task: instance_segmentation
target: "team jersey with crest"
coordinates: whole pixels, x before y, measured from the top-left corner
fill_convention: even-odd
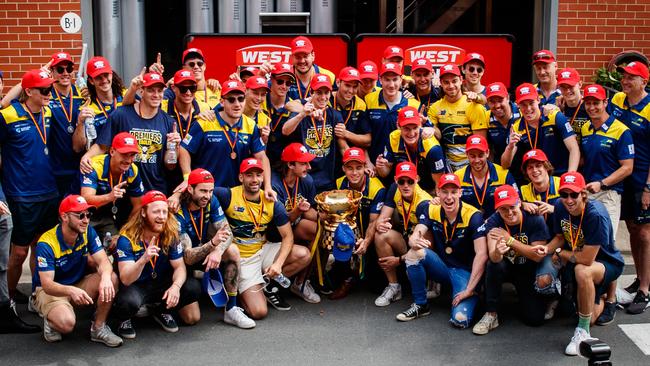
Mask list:
[[[101,101],[97,97],[91,100],[89,106],[95,114],[94,121],[95,129],[96,127],[97,136],[100,136],[102,132],[107,126],[109,116],[119,108],[122,106],[123,99],[123,95],[126,93],[127,89],[123,89],[121,95],[114,97],[113,101],[109,103],[105,103]]]
[[[69,94],[65,96],[58,93],[54,87],[52,90],[49,106],[52,114],[50,135],[47,144],[51,155],[50,160],[55,175],[74,175],[79,169],[79,164],[82,153],[75,153],[72,144],[72,137],[77,125],[79,111],[85,100],[81,96],[74,85],[73,85]]]
[[[197,89],[194,95],[196,101],[209,106],[209,108],[215,108],[220,102],[221,97],[220,90],[214,91],[206,86],[201,89]],[[167,88],[164,93],[163,98],[169,100],[173,100],[176,96],[171,88]]]
[[[459,179],[461,183],[462,195],[461,199],[466,203],[482,211],[485,218],[495,212],[494,205],[494,192],[497,187],[508,184],[517,189],[517,185],[514,179],[508,170],[504,169],[500,165],[487,161],[488,170],[485,181],[480,187],[475,181],[469,165],[462,168],[454,173]]]
[[[355,95],[350,105],[344,108],[339,105],[336,101],[336,96],[333,97],[331,103],[334,107],[341,115],[347,130],[357,134],[362,135],[370,133],[370,128],[366,113],[367,108],[365,103],[362,99]]]
[[[401,130],[396,130],[390,133],[389,142],[385,158],[394,165],[390,177],[394,176],[394,168],[398,163],[407,161],[412,163],[417,166],[418,175],[420,179],[419,183],[420,187],[427,191],[431,191],[436,187],[431,174],[444,173],[445,168],[442,148],[437,140],[433,135],[425,139],[420,136],[417,143],[417,151],[412,151],[406,147],[404,141],[401,137]]]
[[[174,103],[174,99],[164,99],[161,104],[161,109],[171,117],[176,122],[177,126],[176,130],[180,135],[183,140],[189,131],[191,126],[196,120],[198,115],[211,109],[209,105],[196,99],[192,100],[191,118],[187,119],[180,113],[176,109]]]
[[[514,102],[510,102],[510,106],[512,113],[512,115],[505,127],[492,114],[490,110],[487,111],[488,115],[488,131],[487,135],[488,145],[493,153],[492,157],[495,162],[499,162],[507,146],[510,133],[512,126],[516,120],[518,120],[521,116],[517,106]]]
[[[364,177],[364,182],[362,192],[361,190],[362,196],[357,213],[357,217],[362,236],[370,223],[370,214],[379,214],[384,204],[386,191],[383,185],[379,179],[375,177],[370,177],[366,174]],[[345,190],[346,189],[350,189],[348,178],[344,176],[337,179],[336,185],[337,189]]]
[[[289,98],[293,100],[296,99],[304,100],[305,99],[312,95],[313,90],[311,88],[311,76],[307,85],[303,85],[303,84],[296,76],[296,83],[290,86],[287,94]],[[324,74],[328,76],[332,82],[333,88],[335,87],[335,75],[330,71],[326,69],[313,64],[313,68],[314,72],[312,75],[319,74]]]
[[[560,177],[554,176],[550,176],[549,185],[546,192],[540,192],[536,191],[532,183],[521,186],[521,196],[523,201],[533,203],[537,201],[544,202],[554,206],[558,200],[559,202],[560,194],[559,196]],[[547,226],[552,229],[553,221],[553,212],[546,217]]]
[[[157,278],[165,278],[172,275],[173,269],[170,262],[172,260],[182,259],[184,251],[182,244],[178,242],[170,245],[167,250],[160,250],[154,260],[153,258],[144,266],[140,275],[136,282],[139,283],[151,281]],[[141,240],[137,241],[128,237],[122,233],[119,237],[117,242],[115,255],[117,262],[131,261],[136,262],[142,257],[149,244]],[[155,275],[151,275],[155,272]]]
[[[272,172],[272,187],[277,195],[277,199],[285,208],[288,213],[294,208],[296,203],[304,199],[308,201],[313,208],[315,204],[314,198],[316,194],[316,190],[314,185],[314,181],[310,174],[303,178],[299,178],[292,188],[285,184],[281,175],[276,172]]]
[[[194,211],[190,211],[186,204],[182,204],[175,216],[179,223],[181,233],[187,234],[191,240],[193,249],[209,241],[208,233],[211,226],[226,218],[217,198],[213,195],[208,203],[206,207]]]
[[[582,126],[590,119],[587,113],[583,102],[579,102],[581,103],[575,107],[565,106],[562,112],[566,117],[572,127],[577,139],[579,146],[581,141]]]
[[[410,203],[402,199],[402,195],[396,183],[393,183],[389,188],[386,194],[384,205],[398,211],[398,221],[393,223],[393,229],[401,233],[406,236],[410,236],[414,227],[417,225],[418,221],[417,209],[433,199],[430,195],[416,184],[415,187],[414,196]]]
[[[420,96],[417,91],[417,87],[409,87],[408,89],[409,91],[419,103],[418,112],[421,114],[426,116],[431,105],[436,102],[442,98],[442,94],[439,88],[432,87],[430,92],[424,96]]]

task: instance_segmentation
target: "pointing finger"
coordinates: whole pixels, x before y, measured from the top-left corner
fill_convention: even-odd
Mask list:
[[[161,64],[161,53],[159,52],[157,53],[156,62],[157,64]]]

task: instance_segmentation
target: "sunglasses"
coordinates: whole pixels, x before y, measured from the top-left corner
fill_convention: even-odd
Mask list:
[[[48,87],[36,88],[35,89],[39,90],[40,94],[43,95],[49,95],[51,92],[53,87],[51,86]]]
[[[228,101],[230,104],[235,103],[235,101],[240,102],[238,103],[242,103],[245,101],[245,97],[240,95],[241,96],[233,97],[235,96],[228,97],[224,97],[224,99]]]
[[[93,215],[89,212],[75,213],[69,212],[69,214],[74,216],[78,218],[80,220],[85,220],[86,218],[90,219],[92,216]]]
[[[189,91],[192,93],[192,94],[196,92],[197,88],[197,86],[195,85],[178,85],[177,88],[179,89],[179,93],[182,94],[186,94],[188,90]]]
[[[543,55],[538,55],[534,56],[534,61],[545,59],[551,59],[551,56],[546,54],[541,54]]]
[[[67,71],[68,73],[72,73],[73,69],[73,65],[72,64],[68,64],[66,67],[60,66],[56,66],[56,69],[57,73],[62,74],[63,74],[64,71]]]
[[[408,185],[412,185],[416,182],[414,180],[410,179],[399,179],[397,182],[398,185],[401,186],[406,184]]]
[[[204,64],[204,62],[200,61],[195,62],[191,61],[193,62],[188,62],[187,64],[190,68],[194,68],[195,66],[202,67]]]
[[[576,199],[580,196],[580,192],[570,192],[562,191],[564,192],[560,192],[560,197],[564,199],[566,199],[569,197],[573,198],[571,199]]]
[[[478,67],[470,66],[468,68],[469,72],[472,72],[483,73],[484,69],[482,67]]]
[[[277,84],[277,85],[281,86],[285,84],[286,83],[288,87],[289,86],[293,85],[293,81],[292,80],[282,79],[275,79]]]

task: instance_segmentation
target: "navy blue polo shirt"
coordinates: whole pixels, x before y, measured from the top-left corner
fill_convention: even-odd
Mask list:
[[[208,232],[212,225],[226,218],[217,198],[213,195],[206,207],[194,211],[190,211],[185,203],[181,206],[175,216],[179,223],[181,233],[187,234],[191,240],[193,249],[209,241]]]
[[[72,144],[72,139],[77,123],[80,108],[84,104],[85,100],[78,92],[74,84],[68,96],[57,94],[56,89],[52,89],[49,106],[52,113],[51,128],[48,143],[51,164],[55,175],[74,175],[79,169],[79,164],[82,154],[80,153],[75,153]]]
[[[543,241],[545,245],[550,238],[549,230],[543,217],[538,215],[530,215],[525,210],[521,210],[522,214],[522,220],[520,224],[512,226],[506,224],[500,214],[496,211],[486,219],[485,223],[478,228],[478,237],[486,237],[490,230],[494,228],[501,228],[507,230],[510,235],[516,240],[523,244],[528,245],[538,241]],[[513,262],[515,257],[520,256],[512,249],[503,255]]]
[[[493,152],[493,156],[494,161],[499,162],[507,146],[511,128],[515,121],[521,117],[517,105],[511,101],[510,106],[512,111],[512,115],[505,127],[492,115],[491,111],[488,111],[489,118],[487,135],[488,145]]]

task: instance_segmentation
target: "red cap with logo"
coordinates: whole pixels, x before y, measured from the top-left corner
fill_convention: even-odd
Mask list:
[[[456,187],[456,188],[460,188],[461,184],[459,179],[457,175],[451,173],[447,173],[442,175],[439,179],[437,187],[442,188],[447,185],[452,185]]]
[[[251,158],[246,158],[248,159],[244,159],[240,165],[240,173],[242,174],[252,169],[258,169],[262,171],[264,170],[261,159]]]
[[[388,73],[393,73],[399,76],[403,75],[402,74],[402,69],[400,65],[397,63],[389,62],[382,65],[381,71],[379,75],[382,76]]]
[[[417,177],[417,170],[416,166],[412,163],[407,161],[399,163],[396,167],[395,174],[395,178],[398,179],[402,177],[406,177],[415,180]]]
[[[593,85],[588,85],[584,88],[583,93],[583,99],[585,99],[589,97],[595,98],[599,100],[606,100],[607,98],[606,92],[605,90],[601,85],[597,84],[591,84]]]
[[[560,178],[560,185],[559,190],[561,191],[566,189],[575,192],[581,192],[585,188],[586,184],[584,178],[581,173],[575,172],[565,172]]]
[[[229,93],[236,92],[243,94],[245,93],[245,88],[243,84],[239,80],[235,80],[229,79],[231,80],[227,80],[222,83],[222,89],[221,93],[222,97],[228,95]]]
[[[470,152],[469,151],[474,149],[479,150],[483,152],[487,152],[489,150],[488,145],[487,139],[484,137],[480,135],[475,134],[470,136],[469,136],[466,141],[466,152]]]
[[[167,197],[162,192],[155,190],[150,190],[143,195],[141,199],[141,206],[144,207],[154,202],[167,202]]]
[[[179,85],[184,82],[189,81],[196,84],[196,80],[194,76],[193,72],[189,71],[190,70],[181,69],[174,74],[174,76],[173,80],[175,85]]]
[[[514,187],[508,184],[506,184],[495,188],[494,194],[495,210],[502,206],[506,205],[511,206],[516,205],[519,201],[519,197],[518,193]]]
[[[383,54],[384,55],[384,59],[389,59],[394,57],[398,57],[402,59],[404,59],[404,53],[402,48],[398,46],[394,45],[393,45],[386,47]]]
[[[421,124],[419,112],[418,112],[417,108],[410,106],[405,106],[399,110],[398,115],[398,124],[400,127],[408,125],[412,125],[414,124],[419,126]]]
[[[449,74],[461,77],[461,73],[460,70],[457,65],[453,64],[445,64],[439,69],[440,75],[439,73],[440,78],[445,75]]]
[[[283,150],[281,154],[281,160],[284,162],[300,162],[304,163],[311,162],[316,156],[308,152],[306,148],[300,143],[295,142],[286,146]]]
[[[54,81],[47,72],[36,69],[28,71],[23,75],[21,83],[23,89],[32,88],[40,88],[47,87],[51,86]]]
[[[165,86],[165,83],[163,78],[160,74],[153,72],[149,72],[151,73],[147,73],[143,76],[144,84],[143,82],[143,87],[149,87],[155,85],[160,85]]]
[[[60,52],[53,54],[51,60],[51,66],[53,67],[63,62],[68,62],[72,64],[74,64],[74,63],[70,54],[66,52]]]
[[[486,88],[486,98],[488,99],[494,96],[498,96],[504,98],[508,97],[508,92],[506,86],[501,82],[496,82],[489,84]]]
[[[294,55],[298,53],[311,53],[313,50],[313,46],[310,40],[306,37],[302,36],[297,36],[299,37],[294,38],[291,43],[292,54]]]
[[[580,82],[580,76],[576,69],[572,68],[566,68],[559,71],[557,77],[557,84],[560,85],[564,84],[568,85],[572,87],[576,85],[576,84]]]
[[[246,73],[247,74],[254,75],[252,76],[257,75],[257,74],[259,70],[257,67],[251,66],[250,66],[242,68],[239,72],[240,76],[241,76]]]
[[[285,63],[277,63],[273,65],[273,70],[271,71],[271,75],[274,76],[284,75],[283,74],[289,75],[293,78],[294,76],[293,71],[293,67],[291,64]]]
[[[188,58],[198,58],[202,60],[204,60],[204,56],[202,51],[200,49],[196,48],[188,48],[183,52],[182,57],[182,63],[184,64]]]
[[[365,164],[366,160],[365,153],[363,149],[356,147],[351,147],[344,151],[342,160],[343,164],[345,164],[351,161],[355,161],[360,163]]]
[[[134,153],[139,153],[139,147],[138,142],[135,136],[128,132],[121,132],[116,134],[112,141],[111,147],[118,151],[118,152],[123,154]]]
[[[533,54],[532,59],[533,64],[538,63],[551,63],[556,61],[555,58],[554,53],[549,50],[539,50]]]
[[[95,206],[88,204],[86,200],[82,196],[78,195],[70,195],[65,198],[61,201],[59,208],[59,215],[70,212],[81,212],[85,211],[89,209],[95,209]]]
[[[526,100],[538,100],[538,95],[537,88],[533,84],[527,83],[523,83],[516,88],[516,104]]]
[[[424,70],[430,72],[432,72],[432,67],[431,63],[428,59],[424,58],[420,58],[420,59],[413,60],[411,67],[412,73],[416,71],[417,70]]]
[[[624,72],[633,75],[642,77],[642,79],[647,80],[649,79],[649,72],[648,67],[644,64],[637,61],[633,61],[629,63],[624,67],[619,67],[616,69],[620,72]]]
[[[378,71],[377,64],[372,61],[368,60],[359,64],[358,70],[360,71],[360,79],[368,79],[377,80],[378,78]]]
[[[315,91],[322,88],[327,88],[330,92],[332,89],[332,82],[329,76],[325,74],[316,74],[312,77],[311,84],[311,89]]]
[[[471,53],[467,53],[462,64],[463,66],[472,61],[475,61],[480,62],[485,68],[485,61],[484,57],[481,54],[473,52]]]
[[[97,56],[92,58],[87,62],[86,66],[86,70],[88,75],[93,78],[97,77],[97,76],[105,73],[112,74],[112,69],[108,60],[101,56]]]
[[[214,178],[210,172],[202,168],[198,168],[191,171],[188,177],[188,186],[193,186],[202,183],[214,183]]]
[[[258,76],[254,76],[249,78],[246,80],[246,89],[248,89],[255,90],[264,88],[265,89],[269,90],[268,83],[266,79],[266,78]]]
[[[351,81],[359,81],[360,83],[360,74],[358,70],[353,67],[349,66],[345,67],[339,72],[338,79],[344,81],[350,82]]]
[[[548,160],[547,156],[546,155],[542,150],[538,149],[532,149],[525,153],[522,160],[522,167],[524,167],[527,162],[531,160],[541,162],[547,162]]]

